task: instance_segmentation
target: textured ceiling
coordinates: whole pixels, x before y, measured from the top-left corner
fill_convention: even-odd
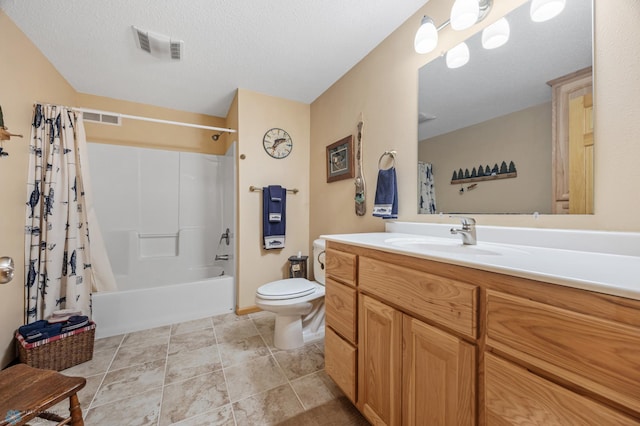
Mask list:
[[[237,87],[305,103],[312,102],[424,4],[428,0],[275,0],[269,1],[207,0],[0,0],[0,7],[32,41],[76,90],[84,93],[225,117]],[[132,25],[184,41],[184,59],[178,62],[158,59],[137,48],[133,36]]]
[[[591,65],[593,61],[592,54],[592,0],[570,0],[561,14],[551,20],[540,23],[532,22],[529,15],[530,3],[526,3],[507,16],[511,29],[508,43],[494,50],[484,50],[481,45],[481,33],[477,33],[467,41],[470,51],[470,61],[459,69],[447,69],[444,57],[437,58],[420,69],[419,112],[437,118],[419,124],[419,141],[475,124],[551,100],[551,90],[547,82]]]

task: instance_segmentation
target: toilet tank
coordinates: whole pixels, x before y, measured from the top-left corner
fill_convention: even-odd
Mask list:
[[[314,277],[315,281],[323,285],[325,284],[325,239],[316,239],[313,243],[313,247]]]

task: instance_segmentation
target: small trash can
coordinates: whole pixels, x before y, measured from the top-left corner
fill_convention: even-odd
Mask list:
[[[301,256],[299,253],[298,256],[292,256],[288,258],[289,264],[289,278],[303,278],[307,279],[307,262],[308,256]]]

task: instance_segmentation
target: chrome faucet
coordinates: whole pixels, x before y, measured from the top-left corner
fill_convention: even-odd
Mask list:
[[[226,228],[226,230],[221,236],[219,243],[219,246],[224,240],[227,246],[230,244],[230,229],[228,228]]]
[[[477,245],[476,231],[475,226],[476,222],[473,218],[461,216],[449,216],[452,217],[456,217],[460,219],[462,224],[462,228],[451,228],[450,230],[451,234],[459,234],[462,236],[463,244],[466,245]]]

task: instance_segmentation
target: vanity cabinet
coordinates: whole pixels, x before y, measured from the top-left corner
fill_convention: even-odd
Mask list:
[[[640,425],[640,301],[404,255],[328,241],[327,260],[327,336],[325,342],[326,370],[368,420],[376,425],[570,425]]]
[[[344,373],[334,366],[340,352],[331,353],[336,333],[340,334],[342,343],[357,352],[357,374],[356,405],[369,421],[377,425],[416,425],[420,424],[471,425],[476,424],[476,347],[473,342],[477,333],[477,287],[467,283],[384,261],[375,253],[366,251],[357,255],[357,278],[354,288],[345,287],[344,283],[332,278],[327,280],[326,294],[327,334],[331,343],[325,345],[327,372],[346,393],[351,391],[351,384],[345,385]],[[356,341],[351,340],[350,317],[343,312],[352,299],[349,290],[354,290],[358,301],[354,311],[357,322]],[[337,267],[345,262],[329,262],[334,252],[343,259],[345,247],[338,245],[341,250],[327,249],[327,277],[336,277],[332,266]],[[370,253],[379,258],[366,256]]]
[[[357,255],[327,248],[326,252],[325,313],[325,369],[327,373],[336,383],[354,405],[357,401],[357,315],[356,283],[357,271]]]

